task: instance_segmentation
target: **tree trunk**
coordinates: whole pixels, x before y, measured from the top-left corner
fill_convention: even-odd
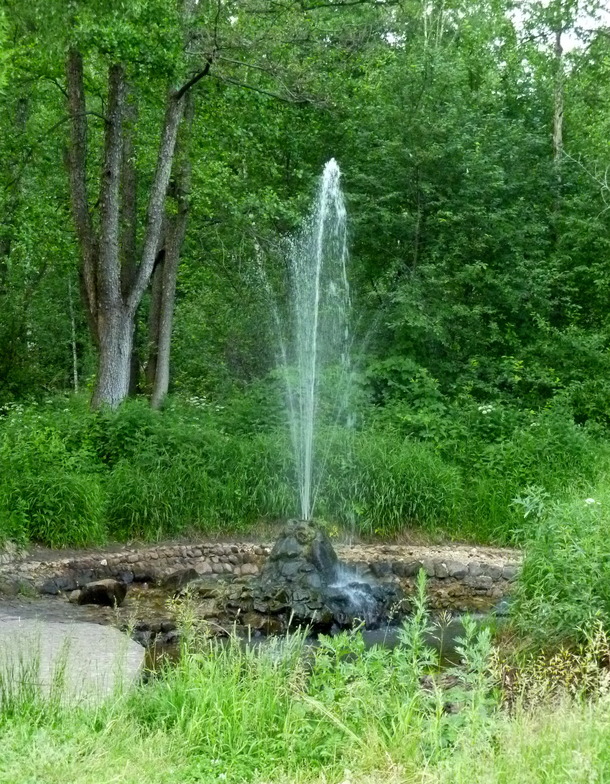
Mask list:
[[[135,163],[134,134],[135,127],[138,117],[138,107],[135,95],[128,85],[126,94],[121,185],[121,290],[124,302],[127,297],[135,281],[137,269],[137,178]],[[130,371],[129,396],[133,396],[137,393],[139,386],[140,362],[137,341],[137,323],[134,330]]]
[[[106,404],[114,408],[128,395],[133,341],[133,318],[125,307],[122,294],[120,195],[123,158],[123,127],[126,92],[125,76],[122,66],[114,64],[110,67],[103,168],[100,191],[100,232],[101,238],[97,259],[97,327],[99,356],[97,377],[91,404],[94,409]]]
[[[105,404],[115,409],[127,396],[129,391],[134,325],[134,319],[122,304],[114,309],[102,312],[100,316],[100,335],[98,369],[95,387],[91,405],[94,410]]]
[[[175,301],[177,274],[180,256],[180,251],[186,228],[186,221],[187,217],[185,213],[183,218],[178,215],[167,242],[164,261],[160,269],[161,280],[160,291],[160,306],[158,314],[157,340],[154,381],[151,402],[153,408],[160,408],[169,388],[171,339]]]
[[[68,104],[70,120],[70,144],[67,159],[69,168],[73,215],[81,251],[81,271],[82,291],[92,335],[98,349],[98,374],[92,402],[93,408],[106,404],[114,408],[128,395],[132,376],[135,315],[152,274],[159,247],[164,218],[166,197],[173,164],[178,134],[188,91],[209,72],[211,61],[207,62],[204,69],[179,89],[168,93],[155,170],[149,193],[142,247],[138,266],[133,263],[135,248],[135,173],[129,170],[133,155],[124,154],[130,143],[125,134],[125,119],[129,128],[125,74],[120,64],[110,66],[103,167],[100,180],[100,227],[98,232],[90,215],[87,182],[87,122],[82,55],[71,49],[67,60]]]
[[[71,48],[66,63],[67,92],[70,133],[67,161],[69,173],[72,211],[81,253],[81,287],[91,333],[98,349],[98,372],[92,403],[93,408],[106,404],[116,408],[129,392],[134,362],[133,351],[136,313],[152,275],[162,236],[166,200],[179,130],[190,90],[210,72],[213,56],[207,56],[203,67],[180,86],[168,90],[155,168],[148,194],[146,217],[139,260],[136,264],[136,185],[131,134],[135,121],[135,106],[130,103],[124,67],[119,63],[111,64],[108,71],[108,100],[105,115],[104,157],[100,179],[99,228],[92,218],[89,200],[87,169],[87,136],[88,130],[83,59],[81,53]],[[189,23],[195,10],[196,0],[182,0],[181,7],[185,52],[189,51],[192,35]]]
[[[189,197],[191,185],[191,167],[188,155],[188,146],[194,114],[194,103],[190,93],[186,98],[184,117],[178,143],[174,181],[174,194],[177,204],[177,214],[166,218],[167,227],[164,260],[159,270],[160,282],[160,298],[157,316],[154,379],[151,402],[152,408],[160,408],[169,389],[170,369],[171,339],[175,306],[176,282],[181,250],[186,230],[189,208]]]
[[[76,324],[74,310],[71,281],[68,278],[68,300],[71,330],[72,367],[74,392],[78,393],[79,389],[78,366],[77,337],[76,339]]]
[[[157,370],[157,363],[159,340],[159,331],[162,296],[163,279],[164,275],[163,272],[165,253],[165,249],[161,248],[156,261],[152,278],[150,306],[148,322],[148,356],[146,368],[146,379],[148,389],[152,392],[154,387]]]
[[[554,46],[555,62],[555,79],[554,102],[553,131],[553,154],[558,186],[561,187],[561,164],[563,153],[563,129],[564,107],[564,80],[562,35],[563,29],[560,27],[555,30],[555,42]]]

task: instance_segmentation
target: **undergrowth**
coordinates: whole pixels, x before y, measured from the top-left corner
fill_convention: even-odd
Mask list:
[[[521,682],[507,690],[504,680],[514,669],[501,662],[487,630],[466,619],[459,647],[461,662],[450,670],[439,670],[438,652],[424,643],[432,623],[424,607],[425,580],[421,576],[413,614],[404,624],[396,648],[366,648],[358,630],[321,638],[318,648],[310,648],[301,634],[275,639],[265,645],[246,647],[236,638],[216,641],[185,617],[182,658],[127,693],[118,693],[97,706],[72,703],[25,688],[10,688],[0,678],[0,782],[15,784],[69,781],[79,784],[153,784],[321,782],[327,784],[377,782],[529,782],[563,783],[605,781],[610,772],[608,677],[598,663],[608,651],[608,641],[602,633],[575,655],[544,664],[539,658],[520,661]]]
[[[566,638],[581,639],[597,622],[610,629],[610,560],[608,548],[608,532],[610,528],[610,486],[605,478],[586,495],[580,493],[559,501],[535,488],[518,501],[531,522],[527,527],[526,556],[519,580],[514,611],[515,620],[521,629],[539,643],[552,643]]]
[[[119,411],[89,412],[84,397],[69,397],[27,406],[15,405],[0,415],[0,539],[31,540],[54,546],[97,544],[107,540],[153,539],[191,532],[210,534],[246,531],[262,521],[280,520],[298,514],[296,484],[287,429],[276,422],[264,427],[260,410],[250,410],[242,398],[221,408],[199,399],[171,400],[163,412],[152,411],[143,400],[128,401]],[[553,410],[529,417],[472,405],[450,419],[439,417],[436,427],[427,429],[390,409],[381,415],[373,408],[361,412],[357,428],[323,426],[318,434],[319,472],[315,479],[317,517],[367,536],[396,537],[413,528],[434,535],[506,544],[526,542],[531,532],[513,501],[532,485],[558,498],[583,492],[599,478],[608,462],[608,446],[595,430],[575,424],[567,414]]]

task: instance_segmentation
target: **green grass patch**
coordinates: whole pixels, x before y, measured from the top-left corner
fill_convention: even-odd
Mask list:
[[[144,400],[129,401],[117,411],[89,412],[83,397],[71,397],[27,407],[17,406],[0,419],[0,537],[58,546],[95,544],[106,540],[155,539],[196,532],[206,535],[250,531],[260,524],[298,515],[297,486],[287,428],[274,422],[264,428],[261,404],[242,397],[223,408],[199,401],[170,400],[164,411],[152,411]],[[422,429],[420,420],[394,414],[381,419],[371,409],[362,413],[359,427],[350,429],[323,424],[317,435],[316,516],[330,523],[363,535],[391,538],[415,530],[431,535],[501,544],[523,543],[529,536],[528,527],[512,501],[533,485],[558,498],[590,486],[608,467],[608,444],[595,430],[575,424],[565,412],[553,410],[537,415],[469,406],[447,423],[447,413],[439,414],[434,428]]]
[[[578,639],[586,635],[596,622],[601,622],[606,628],[610,628],[610,551],[608,545],[608,532],[610,528],[610,481],[606,477],[586,493],[577,492],[561,502],[553,500],[535,487],[519,501],[523,511],[532,521],[528,528],[525,563],[522,570],[516,599],[515,618],[521,629],[538,641],[554,641],[566,638]]]
[[[308,648],[302,635],[276,639],[268,645],[246,648],[237,639],[215,642],[191,626],[179,663],[165,668],[146,683],[95,706],[67,704],[26,690],[21,699],[11,690],[11,700],[4,700],[0,681],[0,781],[4,784],[57,784],[68,781],[78,784],[189,784],[213,782],[267,784],[309,783],[436,782],[552,782],[556,784],[605,780],[610,773],[608,734],[610,703],[600,675],[594,688],[553,688],[534,703],[513,702],[510,712],[502,703],[498,672],[489,631],[467,622],[460,649],[463,663],[440,678],[438,654],[423,641],[431,625],[424,604],[425,583],[422,579],[414,613],[402,628],[399,644],[394,649],[373,648],[366,651],[358,631],[322,638],[317,649]]]

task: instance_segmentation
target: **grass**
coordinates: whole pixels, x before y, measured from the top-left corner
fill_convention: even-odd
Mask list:
[[[78,723],[60,714],[66,726],[33,726],[25,719],[15,720],[1,732],[0,782],[6,784],[124,784],[183,784],[250,781],[256,784],[336,784],[347,782],[354,784],[403,784],[407,782],[465,784],[588,784],[606,781],[610,773],[610,707],[605,700],[590,706],[567,703],[550,711],[520,712],[514,716],[497,718],[482,735],[465,726],[438,759],[431,761],[425,747],[436,739],[434,734],[423,736],[412,726],[404,726],[403,749],[412,755],[411,762],[399,762],[384,754],[379,741],[367,752],[346,743],[349,758],[322,770],[310,761],[316,759],[316,749],[312,745],[308,750],[311,756],[291,763],[271,759],[263,770],[255,749],[250,757],[242,753],[233,761],[211,757],[209,749],[195,745],[174,732],[158,731],[144,733],[137,723],[112,710],[98,712],[98,726],[88,717],[77,711]]]
[[[296,486],[288,434],[277,422],[265,425],[262,412],[243,399],[223,408],[198,401],[170,400],[164,412],[152,412],[145,401],[130,400],[118,412],[89,413],[85,398],[76,396],[13,408],[0,417],[0,540],[35,541],[52,546],[80,546],[112,540],[153,540],[192,532],[211,534],[250,532],[262,523],[298,515]],[[415,428],[406,433],[403,419],[378,420],[370,411],[362,416],[359,430],[322,426],[317,439],[325,468],[315,477],[317,518],[367,536],[395,538],[415,530],[427,535],[499,544],[522,543],[530,538],[531,520],[525,521],[512,501],[532,486],[561,499],[571,492],[583,493],[603,476],[609,461],[609,443],[595,431],[575,424],[565,412],[551,410],[537,415],[495,412],[495,425],[482,407],[472,407],[450,419],[440,419],[432,431]]]
[[[18,784],[189,784],[213,782],[267,784],[371,784],[378,781],[469,784],[479,782],[567,784],[608,780],[610,773],[610,701],[607,676],[597,666],[595,678],[582,685],[568,674],[586,671],[608,645],[605,635],[571,661],[560,684],[550,670],[537,669],[523,685],[521,698],[537,686],[538,700],[516,698],[508,707],[502,704],[497,659],[488,632],[467,624],[462,647],[462,664],[448,674],[455,676],[449,689],[425,676],[438,671],[437,654],[421,642],[429,622],[423,603],[424,584],[422,580],[416,611],[403,628],[400,645],[393,649],[365,649],[357,631],[323,639],[318,650],[307,649],[299,635],[247,650],[235,638],[222,646],[206,638],[191,627],[180,662],[128,693],[117,694],[96,707],[64,704],[29,692],[0,704],[0,783]],[[554,677],[554,689],[540,688]]]
[[[610,482],[605,478],[585,494],[577,493],[559,501],[536,490],[521,500],[524,512],[534,519],[535,524],[528,527],[529,533],[526,548],[526,558],[521,574],[516,597],[515,618],[524,632],[538,640],[555,641],[566,638],[579,639],[598,621],[610,629],[610,560],[608,548],[608,531],[610,527]]]
[[[97,706],[71,705],[56,690],[48,697],[0,678],[0,784],[189,784],[213,782],[268,784],[372,784],[377,782],[554,784],[610,781],[610,684],[604,667],[610,658],[610,562],[607,541],[610,519],[609,444],[602,431],[576,424],[566,412],[552,408],[536,414],[469,402],[445,415],[404,409],[362,412],[360,429],[322,428],[319,437],[325,449],[325,468],[318,487],[317,514],[326,521],[374,537],[401,537],[406,530],[488,543],[525,545],[526,557],[515,596],[513,625],[537,651],[501,662],[487,630],[466,624],[460,664],[449,687],[440,685],[438,655],[424,644],[429,625],[421,583],[419,600],[394,650],[366,649],[357,632],[323,639],[313,652],[298,635],[258,649],[244,649],[235,639],[221,646],[191,630],[180,661],[126,694],[118,694]],[[268,414],[264,394],[256,407],[245,396],[223,408],[206,402],[170,400],[164,412],[152,412],[143,401],[130,401],[117,412],[89,413],[84,398],[66,398],[6,410],[0,419],[0,539],[41,542],[53,546],[82,545],[137,538],[152,540],[192,531],[207,534],[260,531],[260,522],[295,515],[295,484],[286,430]]]

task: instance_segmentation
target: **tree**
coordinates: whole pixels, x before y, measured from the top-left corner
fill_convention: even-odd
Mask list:
[[[147,374],[151,388],[151,405],[157,409],[162,403],[169,389],[170,373],[170,355],[176,291],[176,284],[181,251],[186,231],[189,208],[189,200],[191,184],[191,161],[189,155],[188,145],[192,127],[194,110],[194,102],[190,94],[186,100],[186,107],[182,133],[182,144],[177,157],[174,177],[170,192],[175,202],[175,213],[166,215],[163,233],[163,245],[158,257],[154,272],[149,324],[149,335],[150,349],[147,370]]]
[[[213,54],[208,53],[200,70],[180,84],[170,85],[167,95],[154,173],[149,189],[139,265],[133,268],[132,251],[121,254],[121,213],[134,214],[135,206],[121,199],[121,189],[129,175],[129,163],[124,156],[128,85],[126,67],[118,60],[108,65],[108,86],[103,159],[100,177],[99,226],[97,231],[92,221],[87,182],[87,110],[83,56],[74,45],[68,54],[66,69],[67,96],[71,127],[67,160],[69,169],[73,215],[82,255],[82,285],[91,331],[99,353],[99,364],[92,404],[94,408],[104,404],[115,407],[128,395],[130,381],[135,315],[151,277],[160,244],[166,198],[179,129],[183,116],[187,93],[209,72]],[[185,0],[179,17],[182,27],[187,28],[193,14],[194,0]],[[185,50],[188,46],[190,32],[184,29]],[[130,194],[128,186],[123,193],[135,200],[135,189]],[[132,234],[128,232],[122,239],[132,243]],[[129,263],[121,265],[121,256],[129,256]]]
[[[303,57],[316,47],[328,51],[326,38],[345,9],[345,3],[313,3],[310,7],[288,1],[272,5],[255,0],[244,3],[186,0],[178,5],[162,0],[146,0],[124,9],[110,8],[101,0],[71,3],[67,8],[57,1],[45,10],[44,30],[42,5],[36,1],[26,8],[11,4],[21,46],[22,66],[42,78],[50,78],[62,89],[57,72],[57,57],[67,49],[65,76],[70,129],[66,159],[69,171],[72,212],[81,255],[80,271],[82,299],[99,362],[92,404],[117,406],[133,385],[135,316],[153,274],[155,278],[149,370],[155,406],[161,403],[169,382],[169,351],[177,266],[188,213],[188,126],[193,120],[182,121],[188,96],[199,81],[209,75],[224,87],[235,87],[284,102],[303,104],[310,103],[311,64]],[[150,139],[151,120],[163,104],[164,110],[155,163],[150,166],[150,154],[131,139],[135,130],[141,131],[146,117],[146,135]],[[178,136],[183,152],[171,178]],[[321,26],[308,12],[320,8]],[[147,206],[145,216],[139,206],[145,190]],[[33,48],[46,52],[28,62]],[[153,31],[152,53],[148,32]]]
[[[523,28],[513,25],[506,0],[383,3],[198,0],[189,21],[174,0],[137,0],[124,6],[102,0],[5,2],[9,66],[1,93],[0,245],[8,243],[0,268],[2,394],[18,395],[29,389],[73,387],[74,365],[84,387],[97,363],[94,403],[117,405],[149,356],[147,374],[155,406],[161,403],[171,380],[176,390],[222,395],[267,373],[273,362],[268,337],[260,327],[266,309],[254,261],[258,248],[279,280],[283,270],[279,238],[295,229],[310,202],[316,176],[330,155],[340,159],[351,217],[355,301],[364,322],[372,309],[381,327],[368,347],[372,362],[407,360],[438,379],[443,392],[466,390],[480,396],[519,394],[533,406],[583,372],[575,345],[598,344],[607,308],[607,213],[601,213],[595,188],[578,165],[561,162],[561,210],[557,210],[557,148],[552,133],[577,160],[604,162],[607,134],[606,53],[602,37],[586,56],[561,52],[563,117],[556,112],[557,67],[550,6]],[[171,96],[207,69],[184,94],[160,188],[158,170]],[[76,267],[81,269],[83,305],[70,319],[69,290],[77,292]],[[62,143],[66,142],[72,197],[62,164]],[[104,388],[103,379],[121,377],[120,390]],[[158,193],[153,232],[148,206]]]

